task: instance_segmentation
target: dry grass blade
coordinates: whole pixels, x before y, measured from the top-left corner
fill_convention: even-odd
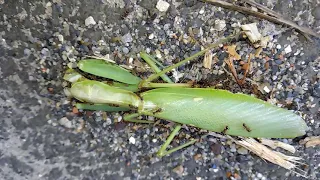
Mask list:
[[[242,146],[246,148],[250,151],[262,158],[270,162],[278,165],[292,171],[297,174],[301,176],[306,178],[306,172],[302,170],[297,167],[297,164],[304,164],[299,162],[302,158],[291,156],[286,155],[272,150],[262,144],[258,142],[252,138],[244,138],[241,140],[236,140],[230,136],[227,137],[229,138],[237,144]]]
[[[244,72],[244,76],[239,82],[240,85],[243,85],[245,83],[246,77],[251,67],[251,60],[253,56],[253,54],[249,54],[248,62],[243,65],[243,69],[246,70]]]
[[[203,66],[208,69],[211,69],[213,59],[213,55],[211,51],[209,51],[205,53],[203,62]]]
[[[273,149],[277,149],[275,148],[279,147],[288,151],[292,153],[295,153],[295,148],[292,146],[288,144],[284,143],[280,141],[276,141],[267,139],[261,139],[260,141],[261,143],[270,147]]]
[[[233,60],[234,59],[229,58],[231,59],[226,59],[225,62],[228,66],[232,74],[235,79],[235,80],[240,86],[239,81],[239,80],[237,76],[237,73],[234,67]]]

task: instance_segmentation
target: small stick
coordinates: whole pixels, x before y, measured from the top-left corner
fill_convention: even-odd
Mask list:
[[[265,14],[258,12],[254,11],[248,8],[229,3],[224,1],[218,0],[202,0],[202,1],[210,3],[217,6],[225,8],[230,9],[243,13],[251,15],[279,24],[284,24],[286,25],[294,28],[303,34],[306,38],[310,40],[305,34],[308,34],[319,38],[320,34],[319,34],[315,32],[311,29],[306,27],[302,27],[298,25],[294,22],[293,21],[284,19],[281,15],[257,3],[250,1],[244,1],[251,5],[255,6],[262,11],[263,11],[269,14]]]

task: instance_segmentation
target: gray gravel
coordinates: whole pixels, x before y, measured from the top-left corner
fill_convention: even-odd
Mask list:
[[[204,68],[200,59],[196,62],[181,66],[173,76],[183,82],[194,80],[235,92],[254,93],[254,83],[261,99],[269,100],[301,114],[311,128],[306,136],[320,136],[319,104],[320,94],[320,39],[314,39],[314,43],[307,42],[304,37],[290,29],[238,13],[209,5],[194,0],[174,1],[165,0],[171,5],[168,9],[161,7],[162,12],[156,8],[157,0],[112,0],[84,1],[70,0],[18,1],[0,0],[0,167],[0,179],[127,179],[241,179],[298,179],[303,179],[291,172],[263,160],[229,141],[209,136],[200,143],[160,159],[154,155],[169,133],[169,129],[161,126],[130,124],[122,123],[122,113],[109,113],[82,111],[78,112],[72,108],[72,101],[66,97],[63,91],[65,83],[62,79],[63,73],[69,63],[88,55],[108,56],[119,64],[131,65],[142,78],[146,76],[139,60],[138,53],[143,50],[158,58],[164,65],[170,65],[200,50],[202,45],[198,43],[210,44],[218,38],[232,33],[238,24],[242,24],[256,22],[262,33],[273,37],[268,47],[263,50],[260,55],[252,60],[253,72],[249,77],[253,82],[240,89],[233,80],[223,69],[223,61],[228,55],[223,48],[213,50],[217,57],[211,70]],[[320,6],[316,0],[306,1],[263,1],[258,2],[268,6],[294,20],[299,24],[320,31]],[[320,159],[319,147],[307,148],[299,144],[300,138],[281,140],[295,146],[299,150],[294,154],[302,157],[307,166],[301,168],[307,171],[310,179],[320,179],[319,167]],[[254,54],[255,50],[246,40],[240,40],[236,43],[239,54],[245,62],[250,52]],[[174,145],[181,143],[192,137],[199,137],[203,132],[191,128],[182,130]],[[237,70],[241,72],[240,61],[235,64]],[[291,52],[287,49],[290,44]],[[130,57],[133,62],[129,64]]]

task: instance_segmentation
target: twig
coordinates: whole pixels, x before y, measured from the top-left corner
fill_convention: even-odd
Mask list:
[[[279,24],[284,24],[293,28],[294,28],[304,35],[306,38],[310,40],[310,38],[305,34],[307,34],[320,38],[320,34],[317,33],[311,29],[306,27],[302,27],[298,25],[294,22],[290,20],[285,19],[284,17],[274,11],[267,8],[261,5],[250,0],[245,0],[243,1],[253,6],[268,14],[266,14],[254,11],[246,7],[244,7],[219,0],[200,0],[202,1],[210,3],[214,5],[229,9],[230,9],[243,13],[251,15]]]

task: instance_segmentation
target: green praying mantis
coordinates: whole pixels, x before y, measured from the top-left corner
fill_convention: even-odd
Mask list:
[[[93,59],[80,60],[77,65],[80,70],[89,74],[113,80],[113,83],[94,80],[90,80],[86,78],[73,69],[69,69],[65,74],[64,79],[72,83],[69,92],[72,97],[82,102],[75,105],[78,109],[100,110],[112,112],[117,111],[136,111],[123,117],[125,121],[137,123],[153,123],[152,121],[137,119],[140,115],[153,116],[157,118],[175,122],[176,126],[165,142],[157,153],[159,157],[165,156],[195,143],[196,139],[190,141],[184,144],[169,150],[166,149],[184,124],[202,129],[221,133],[236,136],[260,138],[292,138],[304,135],[308,127],[302,118],[291,111],[278,107],[249,95],[238,93],[232,93],[228,91],[210,88],[193,88],[192,84],[184,83],[173,83],[166,73],[183,64],[199,57],[209,50],[234,38],[236,36],[229,36],[170,67],[159,69],[152,57],[143,52],[139,54],[151,67],[156,72],[144,80],[134,75],[128,71],[116,65],[103,60]],[[160,77],[167,83],[154,83],[153,81]]]

